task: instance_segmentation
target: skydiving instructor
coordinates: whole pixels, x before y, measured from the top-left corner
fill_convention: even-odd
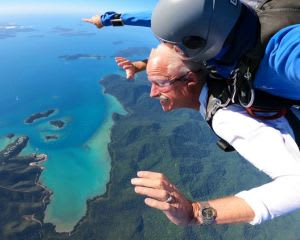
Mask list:
[[[233,80],[241,62],[250,58],[244,58],[249,52],[255,55],[254,61],[241,76],[254,77],[253,84],[258,93],[262,92],[267,94],[256,94],[256,101],[261,95],[263,100],[273,99],[270,95],[275,95],[280,104],[287,99],[293,101],[300,100],[300,24],[290,24],[271,36],[262,37],[261,41],[257,42],[263,25],[258,18],[255,11],[236,0],[224,1],[196,0],[160,0],[157,5],[150,21],[150,15],[141,16],[108,12],[84,21],[94,23],[97,27],[110,26],[133,25],[151,27],[153,32],[160,41],[172,44],[183,52],[179,57],[188,67],[192,73],[199,66],[204,67],[214,79],[222,80],[226,79]],[[145,203],[152,207],[162,210],[172,222],[179,225],[245,222],[257,224],[300,208],[299,196],[300,174],[300,158],[299,151],[292,138],[292,134],[283,117],[284,112],[278,111],[279,117],[269,120],[256,118],[256,113],[249,106],[254,102],[251,86],[242,86],[239,93],[233,85],[234,93],[241,96],[233,96],[231,91],[227,100],[240,102],[238,107],[234,105],[226,106],[212,113],[214,119],[218,119],[219,124],[216,132],[231,143],[242,156],[274,179],[268,186],[276,192],[287,191],[275,196],[264,192],[265,186],[242,192],[237,195],[220,199],[198,202],[192,202],[185,198],[173,184],[162,174],[150,172],[139,172],[137,178],[132,179],[132,184],[136,186],[135,191],[140,194],[147,196]],[[247,138],[250,144],[243,144],[243,139],[239,140],[234,137],[235,130],[234,120],[239,119],[244,122],[255,125],[255,131],[248,133]],[[288,138],[275,146],[277,155],[272,155],[272,150],[266,144],[276,129],[287,129],[279,130],[278,134]],[[125,70],[131,69],[131,77],[138,71],[146,68],[146,63],[132,66],[129,60],[124,66]],[[288,1],[295,9],[293,19],[297,22],[300,18],[298,4],[293,5],[293,1]],[[175,89],[181,84],[191,90],[191,82],[180,82],[172,85],[174,92],[181,93]],[[270,128],[265,128],[265,121],[275,124]],[[226,114],[233,117],[232,122],[223,120],[232,118],[226,118]],[[154,79],[151,90],[159,83]],[[253,155],[253,149],[258,149],[256,156]],[[179,13],[184,13],[186,17],[179,17]],[[215,1],[215,7],[209,6]],[[220,111],[225,118],[220,118]],[[267,155],[261,153],[267,150]],[[122,59],[123,64],[128,60]],[[279,2],[278,0],[268,2]],[[175,79],[182,77],[178,75]],[[242,111],[240,104],[244,107]]]

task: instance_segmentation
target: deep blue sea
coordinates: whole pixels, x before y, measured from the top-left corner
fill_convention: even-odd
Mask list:
[[[146,58],[151,48],[157,44],[149,29],[132,27],[98,29],[93,26],[81,21],[82,16],[68,15],[36,16],[1,17],[0,24],[0,142],[1,149],[6,144],[21,135],[27,135],[30,139],[29,145],[23,153],[47,153],[48,161],[44,164],[46,168],[41,177],[40,181],[54,192],[46,211],[45,222],[55,223],[57,231],[70,231],[86,212],[86,200],[105,193],[106,189],[106,184],[109,180],[110,162],[107,146],[110,140],[110,129],[113,123],[111,117],[113,112],[126,113],[116,99],[103,93],[103,88],[98,82],[103,76],[113,73],[125,74],[115,65],[114,56],[124,56],[133,60]],[[24,124],[24,120],[34,113],[43,112],[50,109],[56,109],[55,113],[47,118],[38,120],[32,124]],[[61,120],[66,123],[64,127],[59,129],[50,124],[49,120]],[[57,140],[47,141],[44,136],[58,136]],[[9,133],[13,133],[17,136],[10,140],[5,136]]]

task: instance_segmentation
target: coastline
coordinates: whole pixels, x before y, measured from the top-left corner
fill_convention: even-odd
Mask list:
[[[131,239],[135,236],[133,239],[143,239],[144,226],[142,214],[154,214],[157,219],[157,212],[152,210],[144,205],[142,199],[135,194],[130,183],[130,178],[133,177],[138,169],[151,169],[153,164],[147,160],[143,161],[142,165],[138,167],[137,159],[126,156],[119,152],[117,148],[121,148],[128,152],[132,152],[132,149],[127,149],[127,139],[123,143],[123,133],[135,132],[141,125],[143,129],[151,129],[157,124],[152,124],[153,119],[148,120],[148,115],[143,114],[142,119],[137,119],[136,113],[138,113],[137,108],[142,107],[146,112],[149,111],[146,102],[150,99],[148,93],[149,87],[143,81],[132,89],[129,82],[119,75],[110,75],[101,80],[101,84],[105,86],[105,94],[113,95],[123,106],[128,113],[125,117],[116,113],[113,116],[114,125],[110,134],[110,141],[108,148],[111,160],[111,168],[109,181],[106,185],[107,191],[100,196],[88,200],[86,216],[81,219],[70,234],[75,239],[82,239],[87,230],[92,224],[97,230],[93,235],[94,239],[101,235],[102,239]],[[154,144],[156,133],[148,135],[141,136],[137,139],[132,141],[133,145],[139,144],[140,140],[144,139],[148,140],[151,139]],[[121,96],[115,93],[120,91],[118,90],[125,91],[124,95]],[[162,218],[164,224],[171,225],[165,218]],[[132,92],[129,97],[126,93],[126,90]],[[124,222],[121,226],[116,223],[120,221]],[[171,226],[171,230],[175,230],[174,226]],[[132,98],[133,94],[138,99]],[[154,233],[160,231],[158,228]],[[118,80],[123,82],[118,84]],[[97,226],[93,225],[97,222]],[[158,116],[161,116],[159,111]],[[141,101],[138,101],[139,97]]]
[[[127,80],[122,77],[118,75],[113,74],[104,77],[100,80],[100,84],[103,90],[103,94],[111,98],[119,104],[124,109],[124,113],[122,114],[112,110],[113,113],[111,117],[111,131],[109,131],[109,138],[110,140],[107,146],[107,150],[109,154],[111,162],[111,168],[109,174],[109,180],[106,184],[106,190],[103,194],[87,200],[87,210],[85,215],[76,225],[72,231],[68,236],[72,236],[75,239],[82,239],[76,235],[81,232],[82,232],[82,228],[85,228],[87,223],[90,219],[91,215],[95,214],[94,209],[95,205],[101,206],[105,209],[106,203],[110,202],[112,196],[115,195],[115,190],[113,187],[116,183],[114,179],[121,176],[117,176],[119,160],[114,151],[115,145],[118,145],[118,139],[113,132],[113,130],[123,118],[127,118],[131,116],[134,110],[127,104],[120,100],[120,96],[113,94],[110,88],[110,84],[105,83],[106,80],[112,78],[120,78],[113,81],[123,81],[125,82],[119,85],[130,84]],[[134,194],[134,200],[133,205],[138,199]],[[114,215],[101,215],[107,217]],[[112,238],[104,238],[102,239],[114,239]],[[111,232],[108,228],[105,230]],[[99,223],[103,223],[105,222],[100,221]],[[139,205],[138,209],[141,207]]]
[[[109,180],[106,184],[105,186],[106,192],[105,190],[103,194],[100,194],[94,197],[87,200],[86,204],[87,208],[86,213],[77,223],[74,227],[72,231],[70,232],[70,236],[71,236],[81,227],[83,223],[85,223],[87,217],[92,213],[92,209],[89,207],[91,203],[98,201],[105,200],[109,200],[110,198],[111,192],[111,188],[113,183],[112,181],[113,171],[115,167],[116,160],[113,156],[113,152],[110,147],[110,145],[116,143],[112,140],[111,140],[108,145],[107,148],[110,160],[110,165],[111,163],[109,174]],[[110,135],[111,137],[111,132]]]
[[[111,103],[112,108],[109,108],[109,112],[108,117],[105,121],[103,125],[105,129],[109,129],[109,131],[105,131],[101,128],[97,130],[97,131],[87,143],[86,145],[90,146],[94,146],[100,142],[107,146],[105,150],[105,158],[109,160],[110,166],[108,180],[105,185],[103,193],[88,199],[87,198],[86,205],[86,213],[77,223],[69,234],[71,237],[73,233],[77,231],[77,229],[81,227],[82,223],[85,222],[85,218],[90,215],[91,208],[88,206],[93,202],[99,200],[105,199],[109,199],[111,188],[112,182],[111,177],[112,179],[112,173],[114,169],[115,165],[115,159],[113,156],[113,152],[109,146],[113,143],[112,136],[112,131],[111,131],[115,124],[114,117],[115,115],[124,116],[130,113],[115,96],[111,94],[106,92],[106,88],[100,81],[100,85],[102,90],[102,94],[107,97],[107,98]],[[95,139],[100,139],[99,142]],[[100,137],[104,136],[104,138]]]
[[[82,145],[83,151],[87,151],[88,158],[93,158],[98,160],[93,161],[94,167],[100,169],[101,176],[98,176],[97,184],[97,188],[92,185],[90,191],[94,192],[85,200],[85,209],[83,209],[84,215],[79,218],[75,223],[57,225],[58,221],[51,217],[46,210],[45,218],[45,222],[53,224],[56,228],[56,233],[68,233],[73,232],[77,225],[86,215],[88,209],[87,204],[90,200],[97,198],[101,196],[107,192],[107,186],[110,181],[111,163],[111,159],[110,154],[108,150],[108,145],[110,141],[111,133],[111,129],[114,123],[113,118],[113,114],[126,114],[126,113],[122,106],[115,97],[104,93],[103,87],[101,85],[101,90],[105,96],[108,106],[108,111],[107,116],[101,125],[90,138],[87,142]],[[105,168],[105,174],[103,171]],[[54,195],[51,196],[54,197]],[[53,199],[50,200],[53,201]]]

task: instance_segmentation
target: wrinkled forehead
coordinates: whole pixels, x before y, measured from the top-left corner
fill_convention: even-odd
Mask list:
[[[166,59],[159,57],[155,57],[151,59],[149,59],[147,66],[147,73],[149,81],[165,80],[169,79],[170,80],[174,79],[181,75],[181,74],[180,70],[173,67],[172,67],[170,62]]]
[[[162,81],[170,81],[174,78],[169,77],[171,76],[157,75],[148,75],[148,80],[153,82]]]

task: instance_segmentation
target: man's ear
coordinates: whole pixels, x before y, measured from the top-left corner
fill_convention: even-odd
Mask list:
[[[194,88],[197,84],[198,85],[199,82],[198,77],[195,73],[191,72],[190,72],[187,77],[188,79],[188,83],[187,81],[188,87]]]

